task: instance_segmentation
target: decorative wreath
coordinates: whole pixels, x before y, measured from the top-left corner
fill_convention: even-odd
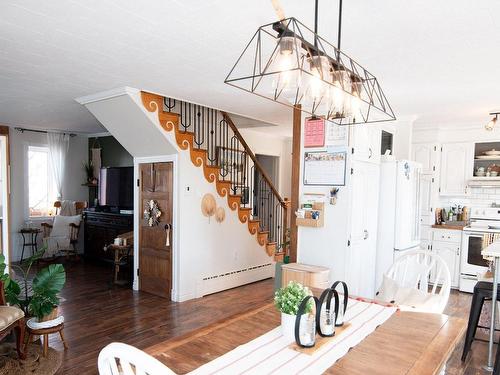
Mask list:
[[[143,216],[147,223],[149,227],[155,226],[159,224],[159,219],[162,213],[160,209],[159,208],[158,203],[154,200],[149,200],[151,201],[147,202],[146,207],[144,211]]]

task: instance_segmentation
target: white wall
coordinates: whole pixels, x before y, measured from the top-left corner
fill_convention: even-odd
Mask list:
[[[240,132],[252,151],[256,154],[275,156],[279,157],[279,177],[278,190],[282,198],[290,198],[291,190],[291,162],[292,142],[291,138],[286,137],[272,136],[266,134],[265,128],[260,130],[248,129],[239,129]]]
[[[10,235],[12,247],[12,261],[17,261],[20,259],[22,247],[22,240],[18,231],[25,225],[25,221],[28,219],[27,202],[27,176],[25,154],[26,146],[31,144],[36,145],[47,145],[46,134],[31,132],[26,132],[22,133],[11,127],[10,132],[11,184],[11,230]],[[70,143],[68,157],[66,161],[65,180],[63,187],[63,194],[65,199],[76,200],[80,201],[88,199],[88,188],[80,185],[85,182],[86,177],[82,167],[82,161],[88,160],[88,142],[87,137],[78,135],[78,136],[70,138]],[[45,220],[34,220],[34,224],[39,224]],[[82,241],[79,241],[79,247],[82,248]],[[41,242],[41,236],[39,236],[39,245]]]
[[[85,105],[107,129],[134,157],[135,165],[142,162],[174,160],[174,190],[173,285],[172,298],[178,302],[265,278],[272,277],[274,273],[273,257],[268,257],[263,246],[258,245],[256,236],[249,233],[247,224],[239,221],[237,211],[231,211],[225,198],[221,198],[216,191],[215,184],[206,181],[202,167],[195,167],[191,161],[189,151],[179,150],[173,132],[165,132],[159,124],[157,114],[149,112],[143,107],[139,93],[128,90],[121,94],[98,96]],[[225,209],[227,219],[220,224],[203,216],[201,209],[201,199],[205,193],[211,193],[216,198],[217,204]],[[208,281],[204,279],[266,264],[269,266],[249,272],[243,272],[231,277],[220,277],[215,281]],[[138,194],[136,190],[135,223],[136,234],[141,214],[139,207]],[[135,255],[136,268],[139,255],[138,236],[135,235]],[[281,143],[271,142],[265,150],[275,152],[275,147],[282,147]],[[151,143],[151,137],[154,137],[154,148]],[[278,155],[283,151],[279,148]],[[134,145],[130,149],[127,145]],[[138,286],[137,279],[134,286]]]

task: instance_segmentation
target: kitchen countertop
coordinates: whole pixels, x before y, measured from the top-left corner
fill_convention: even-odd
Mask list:
[[[438,225],[436,224],[432,225],[432,228],[437,229],[456,230],[463,230],[463,229],[467,224],[467,222],[463,221],[458,221],[454,222],[447,222],[444,224]]]

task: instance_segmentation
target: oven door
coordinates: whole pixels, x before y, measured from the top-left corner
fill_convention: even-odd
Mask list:
[[[461,275],[468,275],[477,277],[477,273],[483,273],[487,270],[488,264],[481,254],[483,243],[483,239],[484,233],[480,232],[470,232],[464,231],[463,233],[461,255]]]

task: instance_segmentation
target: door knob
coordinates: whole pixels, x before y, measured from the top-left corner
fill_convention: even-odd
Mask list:
[[[369,234],[368,230],[365,229],[363,233],[364,233],[364,238],[363,238],[364,240],[368,239],[369,235]]]
[[[165,224],[165,227],[164,227],[166,234],[166,240],[165,245],[166,247],[170,246],[170,232],[172,228],[172,225],[170,224]]]

